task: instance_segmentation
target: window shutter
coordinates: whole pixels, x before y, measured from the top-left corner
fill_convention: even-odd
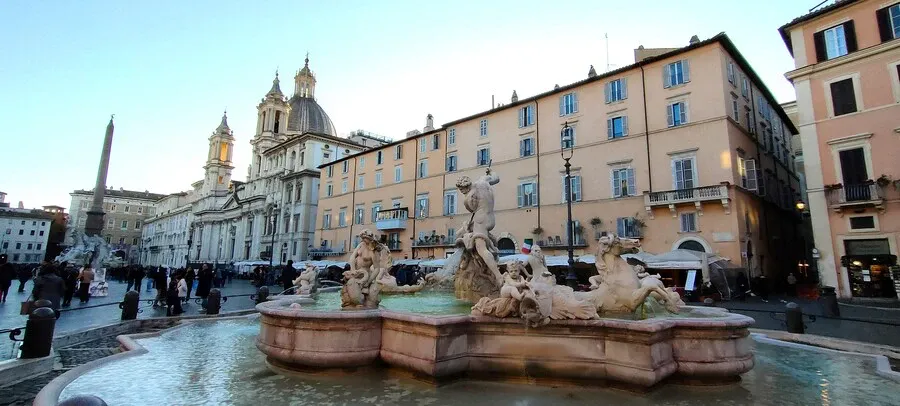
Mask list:
[[[523,140],[520,140],[520,156],[525,156],[525,139],[521,139]]]
[[[683,79],[685,83],[690,82],[690,69],[689,62],[687,59],[683,60],[682,59]]]
[[[681,107],[680,110],[680,123],[682,124],[687,123],[687,104],[686,102],[683,102],[679,103]]]
[[[535,122],[534,117],[535,109],[533,106],[529,106],[527,109],[528,115],[528,121],[527,121],[529,125],[533,124]]]
[[[665,65],[663,71],[663,78],[664,88],[667,88],[671,87],[670,74],[670,69],[671,65]]]
[[[757,190],[757,178],[756,161],[753,159],[749,159],[744,161],[745,167],[746,184],[746,188],[750,190]]]
[[[622,78],[621,80],[620,78],[621,93],[622,99],[627,99],[627,78]]]
[[[637,195],[636,186],[634,174],[634,169],[632,168],[628,168],[626,172],[627,174],[627,184],[629,195]]]
[[[671,163],[673,186],[674,189],[679,189],[679,177],[681,160],[672,160]]]
[[[605,101],[606,105],[607,104],[611,102],[611,83],[613,82],[609,82],[604,85]]]
[[[581,201],[582,199],[582,187],[581,176],[579,175],[574,178],[575,182],[574,183],[577,187],[573,188],[573,192],[574,200],[577,201]]]
[[[565,114],[564,105],[564,100],[565,96],[560,96],[559,101],[559,115],[562,116]]]
[[[619,237],[625,236],[625,218],[617,218],[617,236],[621,236]]]
[[[610,174],[610,178],[611,192],[613,197],[619,197],[620,195],[619,191],[617,187],[618,183],[618,170],[612,170]]]
[[[622,120],[623,136],[626,135],[628,135],[628,123],[627,116],[622,116]]]
[[[573,106],[573,112],[578,112],[578,98],[577,93],[572,92]]]
[[[878,25],[880,36],[881,41],[885,42],[893,39],[893,34],[892,27],[890,19],[889,7],[885,7],[876,11],[876,18]]]
[[[525,108],[521,108],[519,109],[518,122],[518,127],[521,128],[524,126]]]
[[[816,54],[817,62],[821,62],[827,60],[827,56],[824,35],[824,31],[815,32],[813,37]]]
[[[845,35],[845,39],[848,53],[854,52],[858,50],[857,41],[855,30],[854,21],[850,20],[843,24],[844,28]]]
[[[522,208],[523,204],[523,187],[520,183],[517,187],[517,206]]]
[[[608,139],[612,139],[613,137],[613,123],[612,119],[607,119],[608,135]]]
[[[667,122],[669,127],[674,126],[673,113],[674,104],[671,104],[667,106]]]

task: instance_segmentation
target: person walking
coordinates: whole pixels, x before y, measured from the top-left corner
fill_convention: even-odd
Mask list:
[[[167,316],[176,316],[184,312],[183,311],[179,298],[178,289],[179,281],[177,276],[173,276],[169,282],[168,285],[166,297]]]
[[[132,277],[134,281],[134,290],[140,293],[141,291],[143,278],[147,275],[146,274],[142,267],[138,265],[135,265],[132,272]]]
[[[17,271],[17,276],[19,283],[18,292],[21,293],[25,292],[25,285],[32,277],[32,272],[25,266],[20,266]]]
[[[75,269],[69,267],[67,262],[63,262],[60,267],[60,275],[64,282],[64,288],[65,288],[62,307],[70,307],[72,299],[77,289],[78,273]]]
[[[0,303],[6,302],[9,294],[9,290],[13,281],[17,275],[15,270],[12,264],[8,263],[8,258],[7,254],[0,254]]]
[[[182,273],[178,272],[176,278],[178,281],[177,285],[179,302],[186,302],[187,300],[188,285]]]
[[[77,278],[80,284],[79,285],[78,294],[81,304],[85,304],[88,303],[90,296],[89,288],[94,279],[94,272],[90,266],[91,265],[86,265],[79,273]]]
[[[134,286],[135,278],[134,279],[135,269],[130,266],[119,272],[123,272],[125,279],[127,282],[126,292],[131,291]],[[139,291],[142,286],[138,285],[134,288]]]
[[[297,278],[296,271],[293,266],[293,260],[288,260],[286,265],[282,268],[281,279],[284,291],[286,291],[293,288],[293,280]]]
[[[187,288],[186,299],[190,299],[190,296],[193,289],[194,281],[196,277],[196,272],[189,265],[185,274],[184,278]]]
[[[54,268],[50,263],[45,261],[41,266],[38,275],[35,279],[32,292],[32,296],[35,301],[43,299],[51,302],[51,307],[56,314],[57,318],[59,317],[59,310],[64,292],[64,282],[56,273]]]
[[[167,275],[166,271],[162,267],[158,267],[155,271],[152,272],[152,278],[156,291],[156,297],[153,304],[153,307],[164,306],[166,305],[167,293]]]
[[[205,300],[208,296],[212,286],[214,274],[209,264],[204,263],[201,268],[197,276],[198,282],[196,293],[197,296]],[[205,308],[205,302],[204,305]]]

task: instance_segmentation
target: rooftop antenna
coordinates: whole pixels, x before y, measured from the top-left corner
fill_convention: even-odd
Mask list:
[[[809,10],[809,12],[811,12],[815,10],[821,6],[825,3],[829,1],[830,0],[824,0]]]
[[[606,69],[607,73],[610,69],[609,56],[609,48],[608,33],[604,33],[604,36],[606,44],[606,59],[607,65]]]

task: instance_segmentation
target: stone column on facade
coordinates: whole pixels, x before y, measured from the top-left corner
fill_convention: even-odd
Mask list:
[[[92,204],[88,211],[84,231],[86,235],[101,235],[104,225],[104,217],[103,202],[105,193],[107,176],[111,152],[111,147],[114,130],[113,116],[112,115],[107,126],[99,163],[97,176],[93,194]]]

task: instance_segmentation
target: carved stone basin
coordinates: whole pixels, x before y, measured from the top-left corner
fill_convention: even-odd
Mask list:
[[[753,367],[754,361],[748,329],[755,322],[752,318],[718,309],[686,307],[679,317],[639,320],[604,319],[596,320],[560,320],[539,328],[527,328],[521,320],[468,316],[428,316],[384,310],[346,311],[314,311],[289,307],[287,302],[275,301],[258,304],[262,323],[256,343],[274,369],[301,370],[358,367],[376,364],[379,359],[388,365],[412,372],[418,378],[438,382],[464,377],[489,379],[524,378],[530,381],[568,381],[600,385],[613,384],[640,389],[651,387],[668,379],[688,383],[711,384],[733,382]]]

